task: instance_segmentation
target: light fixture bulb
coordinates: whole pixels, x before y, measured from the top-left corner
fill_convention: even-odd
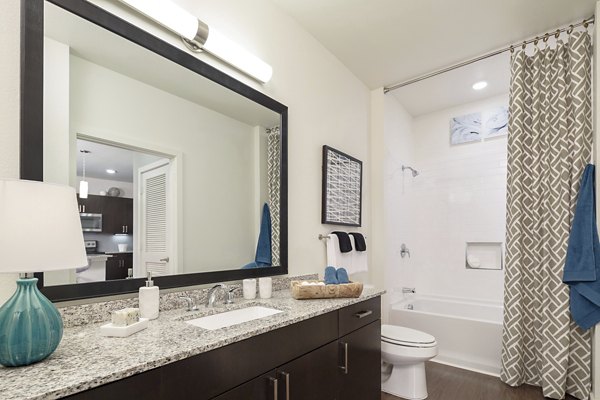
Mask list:
[[[79,186],[79,197],[82,198],[88,198],[88,182],[84,180],[81,180]]]
[[[111,174],[116,174],[117,172],[116,170],[112,169],[106,169],[106,173]]]
[[[489,84],[485,81],[480,81],[473,84],[472,87],[475,90],[481,90],[487,87],[488,85]]]

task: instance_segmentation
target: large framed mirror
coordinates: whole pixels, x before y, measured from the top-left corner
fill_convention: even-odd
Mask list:
[[[21,178],[67,184],[76,188],[89,265],[78,269],[37,275],[41,291],[52,300],[60,301],[135,292],[143,284],[147,273],[152,272],[157,285],[163,289],[287,273],[287,107],[282,104],[143,30],[86,1],[58,0],[22,0]]]

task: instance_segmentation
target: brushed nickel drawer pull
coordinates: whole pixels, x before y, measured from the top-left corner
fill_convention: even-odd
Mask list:
[[[355,314],[354,315],[354,316],[360,319],[361,319],[373,314],[373,312],[372,310],[369,310],[365,311],[359,312]]]
[[[285,381],[285,400],[290,400],[290,374],[285,372],[280,372],[280,374],[284,377]]]
[[[269,377],[269,379],[273,386],[273,400],[278,400],[278,379],[271,377]]]
[[[339,367],[343,372],[344,374],[348,374],[348,343],[340,343],[343,345],[344,349],[344,365]]]

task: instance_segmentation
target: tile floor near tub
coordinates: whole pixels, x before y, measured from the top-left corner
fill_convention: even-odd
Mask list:
[[[498,378],[465,370],[447,366],[429,361],[426,365],[427,383],[429,395],[427,400],[543,400],[544,398],[540,388],[524,385],[518,388],[513,388],[501,382]],[[402,400],[399,398],[388,394],[382,393],[381,400]],[[577,400],[573,397],[567,396],[565,400]]]

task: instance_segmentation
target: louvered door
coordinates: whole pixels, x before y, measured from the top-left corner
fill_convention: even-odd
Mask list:
[[[159,276],[173,273],[170,261],[170,233],[171,225],[169,219],[170,215],[169,192],[170,188],[169,175],[169,160],[162,160],[157,163],[144,167],[140,174],[140,187],[141,191],[140,202],[140,237],[141,263],[144,274],[151,271],[153,276]]]

